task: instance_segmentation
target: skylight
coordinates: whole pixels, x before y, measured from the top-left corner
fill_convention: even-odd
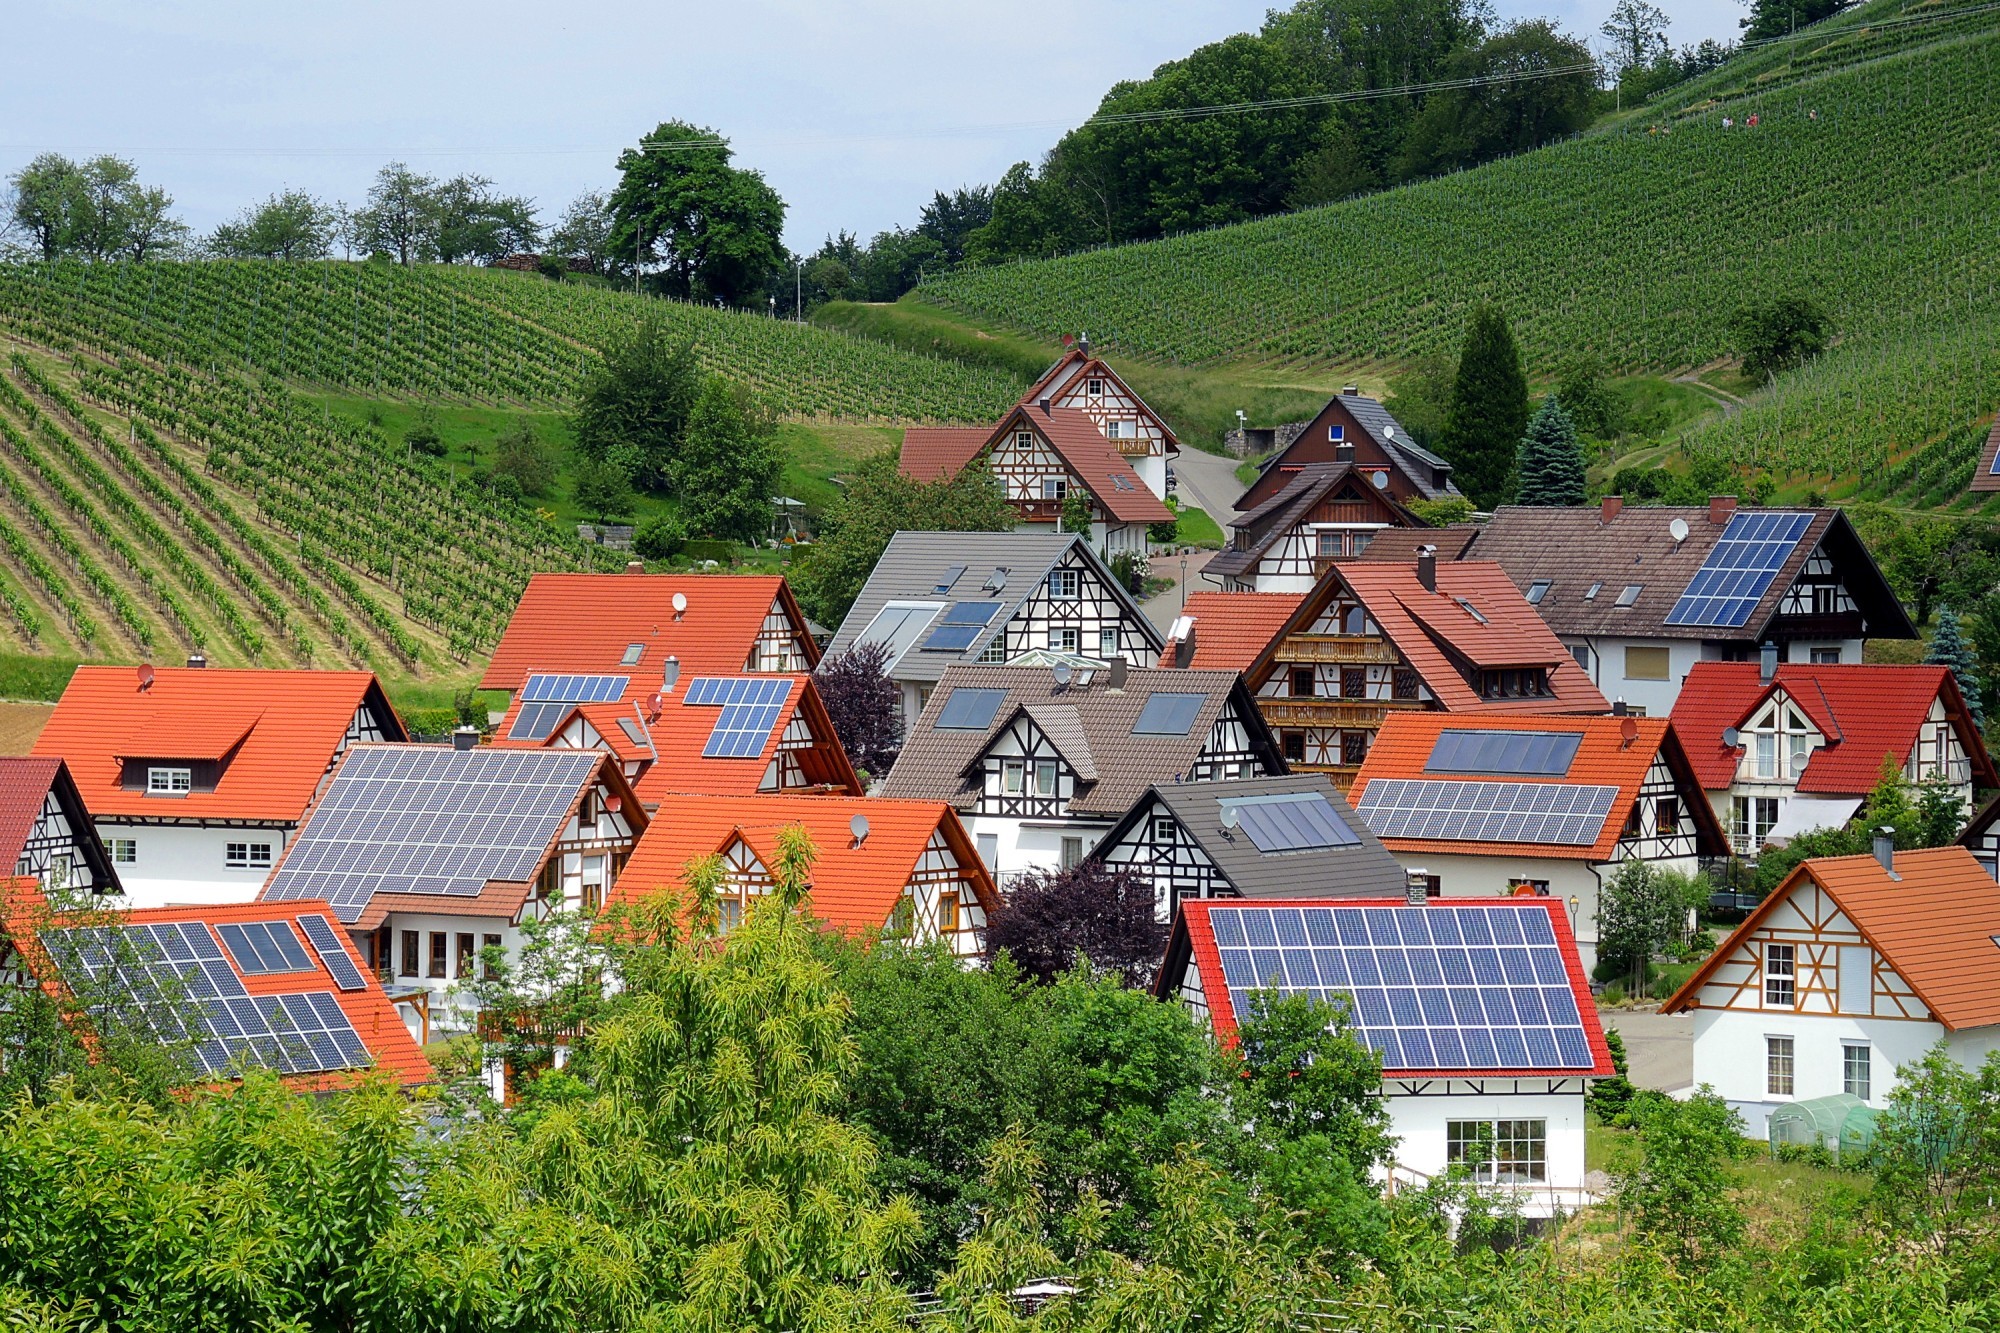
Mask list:
[[[1489,623],[1487,618],[1468,600],[1463,597],[1454,597],[1456,604],[1477,622],[1481,624]]]
[[[1622,590],[1615,604],[1619,607],[1630,607],[1634,605],[1643,588],[1643,585],[1626,585]]]
[[[1532,605],[1538,605],[1550,590],[1552,586],[1552,580],[1537,580],[1532,583],[1526,594],[1526,600]]]

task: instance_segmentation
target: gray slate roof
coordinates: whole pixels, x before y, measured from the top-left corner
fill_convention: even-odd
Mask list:
[[[973,808],[979,793],[978,777],[968,775],[993,739],[1025,711],[1079,774],[1079,789],[1068,805],[1073,816],[1116,818],[1153,784],[1170,783],[1194,764],[1233,692],[1254,746],[1263,748],[1270,771],[1284,770],[1273,739],[1236,672],[1132,668],[1122,691],[1109,688],[1109,672],[1098,673],[1090,685],[1059,689],[1050,671],[1032,667],[955,665],[947,669],[903,747],[881,790],[883,797],[948,801],[961,810]],[[1133,726],[1153,693],[1199,693],[1207,696],[1185,735],[1134,734]],[[934,726],[954,688],[1001,688],[1009,691],[986,730],[941,730]]]
[[[1218,783],[1157,784],[1096,844],[1095,857],[1135,828],[1150,810],[1154,799],[1167,808],[1239,893],[1248,898],[1317,897],[1363,898],[1378,897],[1404,898],[1407,890],[1407,874],[1323,773],[1298,774]],[[1310,793],[1325,796],[1339,819],[1361,840],[1355,845],[1276,853],[1261,853],[1246,834],[1226,832],[1220,820],[1224,802],[1249,797]]]
[[[1233,544],[1211,559],[1202,574],[1208,579],[1240,575],[1255,568],[1272,546],[1302,520],[1309,511],[1353,470],[1349,463],[1312,463],[1304,465],[1293,479],[1269,499],[1230,522],[1229,528],[1250,533],[1248,544],[1240,547]]]
[[[936,681],[951,664],[976,662],[993,635],[1017,614],[1023,601],[1040,588],[1048,573],[1075,545],[1127,607],[1132,619],[1157,640],[1157,632],[1087,544],[1075,534],[968,532],[899,532],[894,535],[827,649],[829,656],[852,648],[887,603],[909,601],[948,604],[958,601],[998,600],[1003,604],[980,637],[961,653],[921,650],[913,643],[888,672],[896,680]],[[965,566],[946,592],[936,591],[950,569]],[[1004,567],[1004,588],[990,592],[985,585]]]

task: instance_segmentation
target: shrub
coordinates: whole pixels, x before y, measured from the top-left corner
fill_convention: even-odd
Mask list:
[[[634,550],[641,557],[652,560],[669,560],[681,552],[688,542],[688,534],[685,526],[676,514],[659,514],[640,525],[634,536]]]
[[[721,564],[729,564],[735,559],[735,548],[730,542],[705,539],[691,539],[686,542],[682,552],[693,561],[714,560]]]
[[[495,443],[493,469],[496,478],[510,477],[522,494],[538,496],[546,494],[556,481],[557,465],[554,450],[540,438],[529,423],[523,421],[498,437]]]
[[[444,457],[447,451],[433,411],[426,407],[405,433],[405,443],[410,451],[432,457]]]
[[[622,517],[630,513],[633,498],[630,485],[625,472],[613,462],[584,458],[577,468],[573,493],[576,504],[590,516],[600,520]]]

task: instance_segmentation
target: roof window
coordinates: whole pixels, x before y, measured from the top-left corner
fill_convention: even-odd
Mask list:
[[[1600,581],[1592,584],[1584,595],[1584,600],[1588,601],[1595,600],[1604,584]]]
[[[1536,580],[1531,585],[1526,594],[1526,599],[1530,605],[1538,605],[1548,593],[1552,586],[1552,580]]]
[[[967,566],[959,563],[948,568],[935,586],[934,593],[940,595],[947,594],[960,577],[965,573]]]
[[[1617,599],[1616,606],[1623,608],[1628,608],[1634,605],[1644,585],[1625,585]]]
[[[1463,597],[1454,597],[1455,603],[1478,623],[1483,624],[1489,623],[1487,618],[1467,599]]]
[[[645,645],[639,641],[627,645],[621,658],[621,665],[631,666],[639,663],[643,655]]]

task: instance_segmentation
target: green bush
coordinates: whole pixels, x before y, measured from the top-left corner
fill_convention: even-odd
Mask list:
[[[736,549],[730,542],[707,539],[694,539],[686,541],[682,553],[692,561],[714,560],[721,564],[727,565],[735,559]]]
[[[402,711],[401,715],[405,726],[413,736],[436,736],[449,734],[460,722],[459,711],[451,707],[427,707]]]
[[[660,514],[648,520],[638,528],[634,538],[634,551],[643,558],[651,560],[668,560],[679,554],[688,544],[688,534],[685,526],[677,516],[672,514]]]

